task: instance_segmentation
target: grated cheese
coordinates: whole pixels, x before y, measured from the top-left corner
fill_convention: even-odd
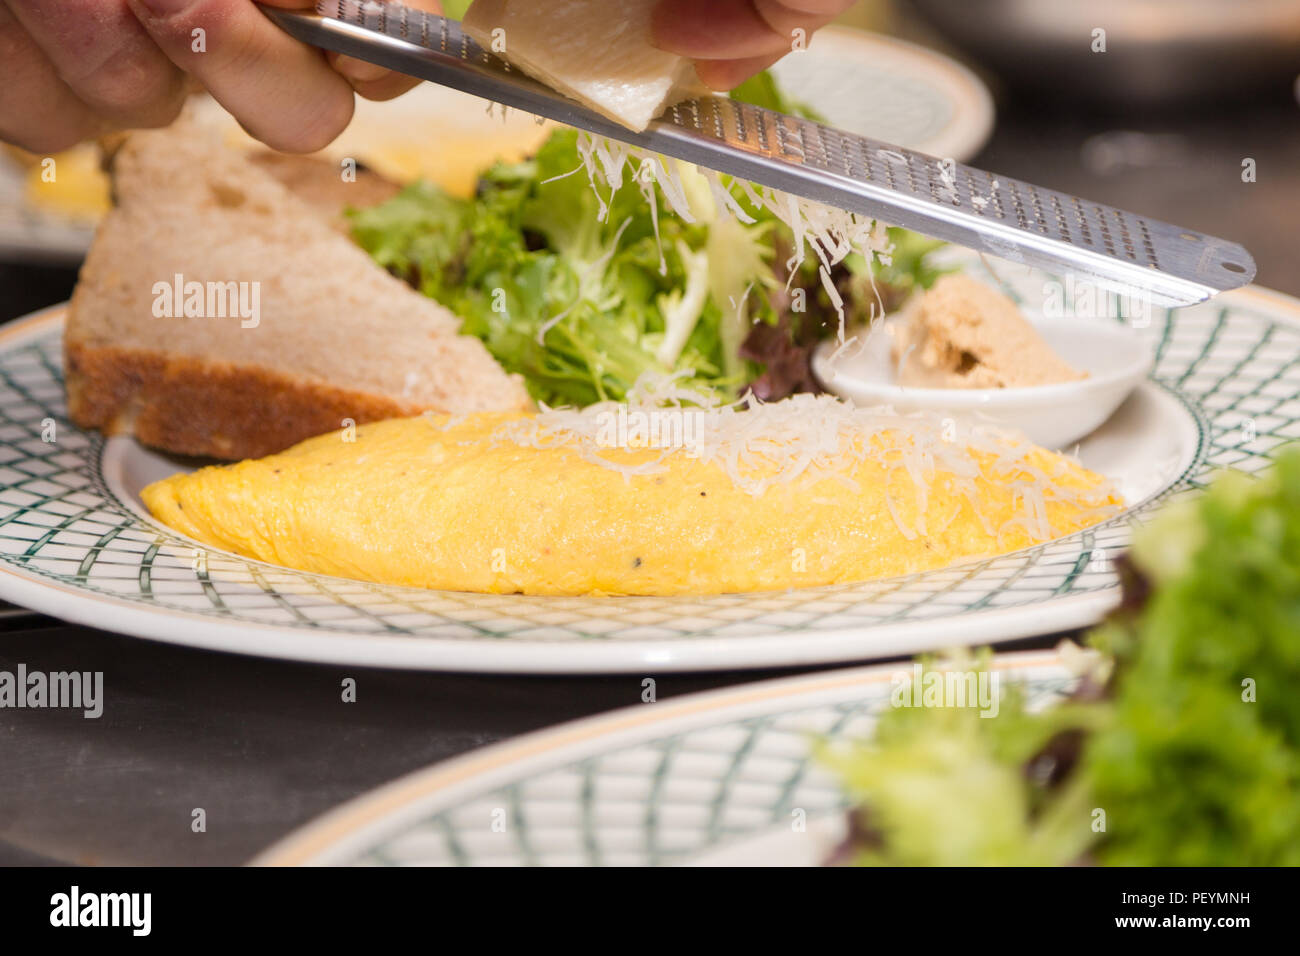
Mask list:
[[[844,343],[845,314],[842,299],[831,280],[830,270],[856,251],[870,264],[875,256],[886,260],[892,249],[884,222],[781,191],[739,180],[734,182],[754,210],[766,209],[789,228],[794,239],[794,251],[787,263],[787,291],[810,249],[820,262],[819,275],[839,318],[839,342]],[[624,169],[630,164],[634,168],[633,179],[649,203],[662,265],[662,245],[659,239],[655,191],[657,187],[669,208],[688,224],[713,212],[694,209],[676,163],[668,163],[658,154],[580,130],[577,145],[583,168],[600,203],[598,217],[603,222],[608,214],[608,203],[622,186]],[[755,222],[717,171],[683,164],[705,178],[713,205],[746,225]],[[608,196],[601,195],[601,186],[608,190]]]
[[[662,472],[669,455],[685,454],[723,468],[735,486],[756,497],[777,485],[789,485],[801,479],[834,479],[857,491],[854,474],[860,464],[872,460],[889,470],[887,505],[897,526],[908,539],[928,533],[926,518],[932,484],[940,474],[950,489],[967,500],[989,534],[1001,535],[1019,524],[1037,541],[1046,541],[1058,534],[1048,519],[1048,501],[1066,502],[1100,521],[1117,513],[1109,481],[1083,490],[1062,482],[1067,456],[1050,458],[1058,466],[1050,472],[1030,459],[1039,449],[1020,434],[985,423],[958,423],[930,412],[899,413],[888,407],[858,407],[829,395],[799,394],[768,404],[750,395],[730,404],[691,388],[682,374],[641,378],[630,393],[628,403],[600,402],[581,409],[543,407],[540,414],[506,422],[493,433],[492,442],[509,442],[528,448],[568,448],[586,461],[622,473],[625,479]],[[629,446],[612,447],[601,439],[612,415],[667,411],[694,416],[690,442],[658,449],[658,454],[631,456]],[[977,480],[984,476],[1014,489],[1019,516],[994,529],[979,509]],[[892,486],[903,476],[913,491],[918,522],[913,528],[902,520]]]
[[[949,491],[965,499],[987,533],[998,537],[1021,526],[1034,541],[1047,541],[1059,533],[1048,520],[1048,502],[1073,504],[1084,517],[1102,521],[1118,512],[1109,482],[1082,490],[1062,481],[1069,456],[1052,456],[1053,472],[1030,460],[1039,449],[1021,435],[989,424],[957,422],[930,412],[899,413],[888,407],[858,407],[829,395],[799,394],[768,404],[749,394],[729,404],[684,382],[687,371],[668,376],[647,374],[633,386],[626,403],[600,402],[581,409],[542,407],[540,414],[506,422],[493,433],[492,442],[510,442],[527,448],[567,448],[587,461],[622,474],[626,480],[663,471],[669,455],[686,454],[722,468],[736,487],[757,498],[773,487],[807,479],[833,479],[856,491],[855,471],[867,460],[884,465],[888,471],[886,504],[901,533],[909,539],[940,531],[955,519],[958,509],[932,529],[926,519],[932,484],[941,473]],[[789,228],[795,245],[787,266],[789,288],[810,251],[818,260],[818,276],[839,318],[837,355],[857,340],[845,337],[844,304],[830,271],[854,252],[871,261],[888,262],[891,251],[884,222],[740,180],[727,184],[716,171],[668,162],[657,154],[581,131],[577,140],[581,166],[599,203],[598,218],[603,221],[630,165],[633,182],[651,206],[655,236],[664,270],[656,188],[671,211],[688,223],[709,222],[724,212],[743,224],[756,222],[731,189],[737,188],[753,210],[766,209]],[[694,416],[690,442],[657,449],[657,454],[629,456],[628,451],[651,446],[611,445],[601,438],[611,416],[667,411]],[[985,477],[1013,489],[1018,515],[995,529],[979,507],[978,480]],[[906,478],[915,497],[916,527],[907,526],[899,511],[894,478]],[[707,192],[695,187],[701,177],[708,184]],[[740,314],[745,301],[730,303]],[[665,339],[664,350],[677,346]]]

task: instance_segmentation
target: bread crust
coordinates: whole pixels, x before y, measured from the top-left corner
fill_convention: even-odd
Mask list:
[[[177,454],[235,460],[270,455],[311,437],[344,427],[347,418],[356,424],[418,414],[425,409],[380,395],[339,388],[251,364],[232,364],[161,352],[102,345],[91,346],[65,339],[65,376],[70,417],[79,427],[100,429],[107,434],[133,434],[140,442]]]

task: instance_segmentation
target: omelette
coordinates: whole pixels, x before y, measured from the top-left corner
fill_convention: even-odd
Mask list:
[[[1069,459],[1014,438],[881,410],[856,409],[829,397],[798,396],[748,410],[676,410],[677,423],[697,415],[696,428],[677,428],[670,441],[644,428],[627,431],[628,406],[601,405],[533,414],[485,413],[453,418],[432,415],[383,421],[315,437],[273,456],[171,476],[142,490],[143,500],[155,517],[177,532],[210,546],[294,569],[402,586],[477,592],[559,595],[700,595],[833,585],[932,569],[1022,548],[1078,530],[1118,513],[1121,502],[1106,480]]]

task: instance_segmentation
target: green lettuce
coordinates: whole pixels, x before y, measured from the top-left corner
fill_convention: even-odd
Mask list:
[[[847,862],[859,865],[928,866],[1023,866],[1068,865],[1080,860],[1096,837],[1089,824],[1089,792],[1079,779],[1059,784],[1047,775],[1027,774],[1024,768],[1058,741],[1098,725],[1106,716],[1094,705],[1078,703],[1061,706],[1041,715],[1027,711],[1021,690],[1013,684],[1002,698],[996,718],[984,717],[975,708],[892,708],[881,714],[873,740],[842,747],[823,746],[820,758],[843,778],[845,788],[857,805],[856,838],[847,849]]]
[[[484,174],[472,199],[458,199],[427,183],[413,184],[388,203],[353,214],[353,237],[383,266],[448,307],[464,320],[463,331],[481,339],[507,371],[522,374],[533,397],[549,404],[586,405],[599,400],[622,399],[644,372],[691,372],[699,387],[733,395],[747,372],[724,346],[722,309],[711,294],[698,294],[723,260],[709,246],[708,227],[678,220],[657,193],[649,201],[630,180],[612,196],[599,197],[580,164],[576,131],[561,129],[548,138],[535,157],[520,163],[496,164]],[[761,259],[748,258],[748,269],[771,273]],[[746,275],[743,281],[760,285],[765,275]],[[602,197],[609,207],[601,219]]]
[[[887,712],[874,740],[828,756],[856,802],[858,830],[848,852],[854,862],[874,864],[1065,864],[1090,859],[1113,865],[1300,865],[1300,627],[1300,449],[1285,450],[1261,478],[1225,472],[1201,495],[1168,506],[1135,540],[1123,562],[1124,607],[1089,637],[1114,663],[1105,694],[1093,693],[1038,714],[1026,713],[1014,694],[995,719],[981,719],[972,711],[931,708]],[[1056,779],[1047,787],[1038,773],[1050,756]]]
[[[838,332],[840,319],[818,276],[819,259],[808,249],[792,278],[784,270],[793,250],[790,230],[769,211],[735,199],[754,221],[744,222],[719,208],[706,179],[684,166],[678,169],[697,221],[687,223],[672,212],[658,188],[643,191],[627,168],[619,190],[593,186],[579,156],[577,132],[566,129],[554,132],[530,160],[492,165],[481,177],[474,197],[458,198],[425,181],[412,184],[387,203],[352,213],[352,236],[379,264],[459,315],[463,331],[479,338],[507,371],[521,375],[534,398],[550,405],[584,406],[601,400],[622,400],[643,374],[690,374],[694,387],[728,401],[748,387],[766,401],[820,388],[811,373],[810,358],[817,342]],[[832,281],[842,290],[848,320],[869,315],[879,302],[895,304],[936,277],[925,257],[940,245],[902,230],[890,230],[895,249],[891,263],[879,265],[873,285],[869,265],[858,256],[832,269]],[[806,308],[795,313],[785,280],[806,290]]]
[[[818,122],[826,122],[825,117],[809,105],[790,97],[781,90],[773,74],[769,70],[764,70],[743,82],[729,93],[730,97],[735,100],[789,115],[795,115]]]
[[[1114,727],[1092,739],[1084,766],[1099,806],[1107,811],[1109,827],[1100,858],[1114,864],[1213,865],[1300,865],[1300,654],[1300,450],[1291,449],[1261,479],[1234,472],[1223,474],[1201,497],[1169,507],[1135,539],[1130,561],[1130,588],[1146,595],[1144,603],[1095,632],[1093,642],[1117,657]]]

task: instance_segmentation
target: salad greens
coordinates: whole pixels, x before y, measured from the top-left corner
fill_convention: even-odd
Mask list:
[[[1261,480],[1230,472],[1219,478],[1200,499],[1171,506],[1134,542],[1129,569],[1129,592],[1146,600],[1093,634],[1093,642],[1116,656],[1115,727],[1091,742],[1082,769],[1092,781],[1099,806],[1112,807],[1108,839],[1099,851],[1104,861],[1121,865],[1154,862],[1169,865],[1300,865],[1300,645],[1300,449],[1290,449]]]
[[[388,203],[353,214],[353,237],[379,263],[451,309],[463,322],[462,331],[480,338],[507,371],[522,374],[533,397],[551,404],[583,405],[623,397],[645,371],[690,371],[702,386],[730,392],[742,385],[747,371],[724,347],[724,315],[713,293],[759,283],[771,273],[759,244],[767,226],[712,231],[704,223],[687,224],[672,214],[656,191],[647,196],[631,182],[612,195],[599,197],[581,166],[575,130],[558,130],[529,161],[495,165],[484,174],[473,199],[455,199],[429,183],[415,183]],[[607,215],[600,217],[602,200],[608,202]]]
[[[1091,644],[1112,656],[1114,669],[1104,688],[1088,678],[1073,698],[1045,712],[1029,714],[1013,693],[996,719],[982,719],[973,710],[928,708],[890,710],[880,720],[876,740],[828,757],[859,805],[849,854],[854,862],[870,864],[1067,864],[1089,859],[1116,865],[1300,865],[1300,678],[1300,448],[1285,451],[1261,479],[1225,473],[1201,497],[1171,506],[1138,535],[1124,566],[1125,605],[1091,636]]]
[[[786,95],[779,87],[773,74],[768,70],[764,70],[743,82],[737,87],[730,91],[730,97],[735,100],[778,112],[801,117],[818,122],[826,122],[825,117],[810,106]]]
[[[756,221],[746,224],[719,209],[704,178],[683,165],[679,172],[698,221],[689,224],[672,213],[658,190],[635,182],[630,165],[620,190],[594,188],[584,169],[575,130],[555,131],[530,160],[496,164],[482,175],[474,198],[457,198],[426,182],[414,183],[385,204],[352,213],[353,237],[379,264],[446,306],[463,320],[462,331],[480,338],[507,371],[522,375],[533,398],[548,404],[583,406],[602,400],[621,400],[644,373],[690,373],[697,389],[709,389],[728,400],[747,387],[766,400],[819,388],[809,369],[815,343],[839,330],[839,315],[821,286],[815,255],[806,255],[790,285],[807,291],[799,299],[785,292],[792,237],[772,213],[736,199]],[[877,264],[874,282],[866,262],[852,257],[831,271],[850,319],[864,317],[934,280],[924,257],[940,245],[894,229],[895,254],[890,265]]]
[[[843,860],[860,865],[955,866],[975,864],[1009,866],[1070,864],[1086,851],[1093,835],[1087,825],[1090,794],[1078,780],[1060,786],[1050,775],[1027,776],[1023,768],[1057,740],[1095,725],[1104,715],[1087,704],[1061,706],[1041,716],[1027,711],[1022,694],[1013,685],[1002,700],[996,718],[986,719],[972,708],[898,708],[883,714],[873,740],[841,752],[823,751],[823,760],[839,772],[849,793],[860,803],[853,822],[854,835]]]
[[[521,375],[532,397],[549,405],[583,406],[602,400],[622,400],[644,374],[690,374],[693,388],[729,401],[747,389],[767,401],[821,388],[811,372],[811,355],[818,342],[843,330],[846,321],[865,320],[897,307],[914,289],[928,287],[938,275],[924,260],[939,244],[900,230],[889,231],[896,248],[891,261],[869,264],[858,254],[832,267],[830,278],[843,307],[833,304],[818,273],[818,257],[807,251],[792,277],[785,266],[794,251],[794,236],[771,212],[732,192],[732,199],[754,221],[743,223],[722,209],[707,180],[684,163],[675,167],[698,221],[687,223],[672,212],[656,186],[642,182],[629,162],[621,183],[594,185],[580,154],[578,132],[566,128],[553,133],[532,159],[494,165],[482,175],[474,198],[457,198],[426,182],[414,183],[385,204],[351,213],[354,239],[381,265],[446,306],[462,320],[462,332],[479,337],[506,371]],[[730,93],[738,100],[815,119],[816,112],[784,95],[772,74],[764,70]],[[442,5],[448,17],[463,17],[470,0],[450,0]]]

